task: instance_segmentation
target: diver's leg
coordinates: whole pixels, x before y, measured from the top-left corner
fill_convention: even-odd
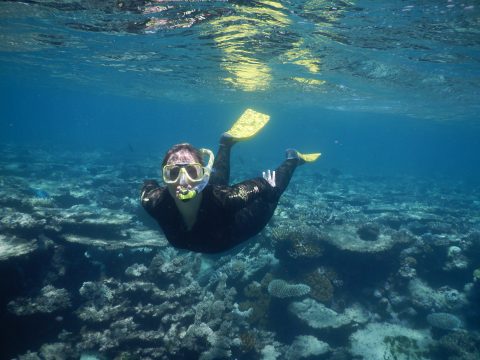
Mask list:
[[[220,140],[220,146],[213,166],[214,170],[210,178],[210,183],[218,185],[229,185],[230,167],[230,157],[231,147],[237,142],[249,139],[255,136],[265,125],[269,120],[271,116],[260,113],[251,109],[247,109],[228,131],[223,134]]]
[[[275,170],[275,180],[278,196],[279,197],[286,189],[290,181],[297,166],[301,164],[301,160],[297,159],[285,159],[281,165]]]
[[[235,142],[232,138],[227,136],[224,134],[220,139],[220,143],[218,151],[214,161],[212,173],[210,177],[209,183],[216,185],[229,185],[230,167],[230,157],[231,149]]]
[[[286,160],[275,170],[276,180],[276,185],[278,194],[278,198],[285,191],[295,170],[297,166],[307,163],[314,162],[320,157],[321,153],[317,153],[303,154],[294,149],[287,149],[286,154]]]
[[[275,195],[267,200],[264,198],[257,199],[244,208],[238,210],[235,214],[235,218],[231,232],[233,235],[230,246],[233,247],[259,233],[267,224],[273,215],[282,194],[286,189],[291,179],[296,168],[302,161],[298,159],[287,159],[275,170],[276,176],[276,187]]]

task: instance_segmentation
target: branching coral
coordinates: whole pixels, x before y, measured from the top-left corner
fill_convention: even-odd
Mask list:
[[[251,309],[251,315],[246,319],[252,324],[258,324],[264,326],[268,321],[268,311],[270,306],[271,298],[267,291],[267,285],[272,279],[272,275],[268,273],[264,277],[260,283],[255,281],[246,286],[244,290],[244,294],[248,300],[241,302],[239,305],[240,310],[245,311]]]
[[[71,306],[71,302],[70,295],[66,289],[57,289],[51,285],[47,285],[41,289],[40,294],[34,298],[19,298],[13,301],[8,304],[8,310],[16,315],[30,315],[38,313],[51,313],[67,309]]]

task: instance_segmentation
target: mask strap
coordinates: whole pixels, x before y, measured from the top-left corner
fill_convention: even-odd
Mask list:
[[[200,151],[202,155],[208,155],[209,159],[207,164],[204,168],[204,176],[201,182],[194,187],[194,188],[197,193],[201,192],[206,186],[208,184],[211,173],[213,166],[214,160],[214,156],[212,151],[208,149],[202,148]]]
[[[203,148],[199,150],[202,155],[203,156],[208,155],[209,159],[206,166],[204,167],[208,172],[209,176],[211,172],[213,167],[214,159],[214,155],[212,151],[208,149],[204,148]]]

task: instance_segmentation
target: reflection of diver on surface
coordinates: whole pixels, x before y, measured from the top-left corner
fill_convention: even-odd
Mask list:
[[[188,28],[194,25],[216,16],[220,16],[229,11],[224,7],[202,6],[203,1],[163,1],[153,0],[149,1],[143,0],[93,0],[59,1],[23,0],[19,1],[11,0],[7,2],[32,5],[50,11],[58,11],[66,14],[64,24],[73,29],[91,32],[120,33],[129,33],[140,34],[151,33],[166,29]],[[69,13],[73,15],[70,19]]]
[[[118,14],[122,13],[130,15],[130,16],[121,20],[108,19],[108,18],[93,23],[77,22],[68,24],[70,27],[82,30],[100,32],[122,32],[138,34],[153,33],[166,29],[188,28],[213,16],[217,11],[208,12],[202,9],[195,8],[191,2],[161,1],[127,0],[115,0],[103,4],[98,9],[103,11],[107,14]]]
[[[305,37],[297,28],[297,19],[307,16],[317,21],[327,20],[331,23],[337,19],[341,11],[338,7],[328,10],[327,2],[310,0],[300,4],[270,0],[187,1],[141,0],[73,0],[68,2],[54,1],[27,0],[21,2],[35,5],[34,9],[59,12],[57,19],[70,28],[89,32],[141,34],[153,34],[184,29],[189,29],[199,25],[196,31],[186,34],[199,38],[208,48],[212,43],[218,52],[214,56],[222,56],[218,64],[223,71],[214,77],[231,87],[244,91],[264,91],[277,85],[276,80],[281,85],[287,82],[309,87],[321,86],[324,82],[320,77],[321,60],[319,54],[315,52],[315,37]],[[61,38],[47,38],[43,36],[40,41],[59,46],[64,44]],[[291,67],[283,69],[279,64],[293,65],[296,73],[292,76]],[[321,34],[327,33],[325,26],[321,26]]]
[[[270,219],[297,166],[317,159],[320,154],[302,154],[292,149],[287,150],[287,157],[275,171],[264,172],[263,176],[229,186],[230,164],[230,150],[236,142],[252,137],[265,125],[270,117],[248,109],[228,132],[221,137],[219,150],[215,159],[211,151],[206,149],[197,150],[189,144],[179,144],[172,147],[166,154],[162,164],[163,179],[167,186],[161,186],[154,180],[146,180],[141,193],[141,201],[143,206],[151,216],[157,220],[169,242],[176,247],[198,252],[214,253],[228,250],[257,234],[263,229]],[[206,155],[209,159],[206,166],[203,159]]]

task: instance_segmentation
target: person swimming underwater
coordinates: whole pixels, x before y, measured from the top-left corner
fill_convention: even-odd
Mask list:
[[[146,180],[141,191],[141,203],[144,208],[159,224],[169,242],[175,247],[201,253],[218,253],[228,250],[258,234],[266,225],[271,218],[282,194],[287,187],[296,167],[307,162],[315,161],[321,154],[302,154],[293,149],[287,149],[286,158],[276,170],[263,172],[263,176],[248,180],[229,186],[230,166],[230,155],[232,146],[238,142],[253,137],[268,121],[270,116],[247,109],[230,130],[221,136],[219,149],[216,158],[209,149],[198,149],[187,143],[177,144],[168,150],[162,162],[162,175],[166,186],[161,186],[154,180]]]

